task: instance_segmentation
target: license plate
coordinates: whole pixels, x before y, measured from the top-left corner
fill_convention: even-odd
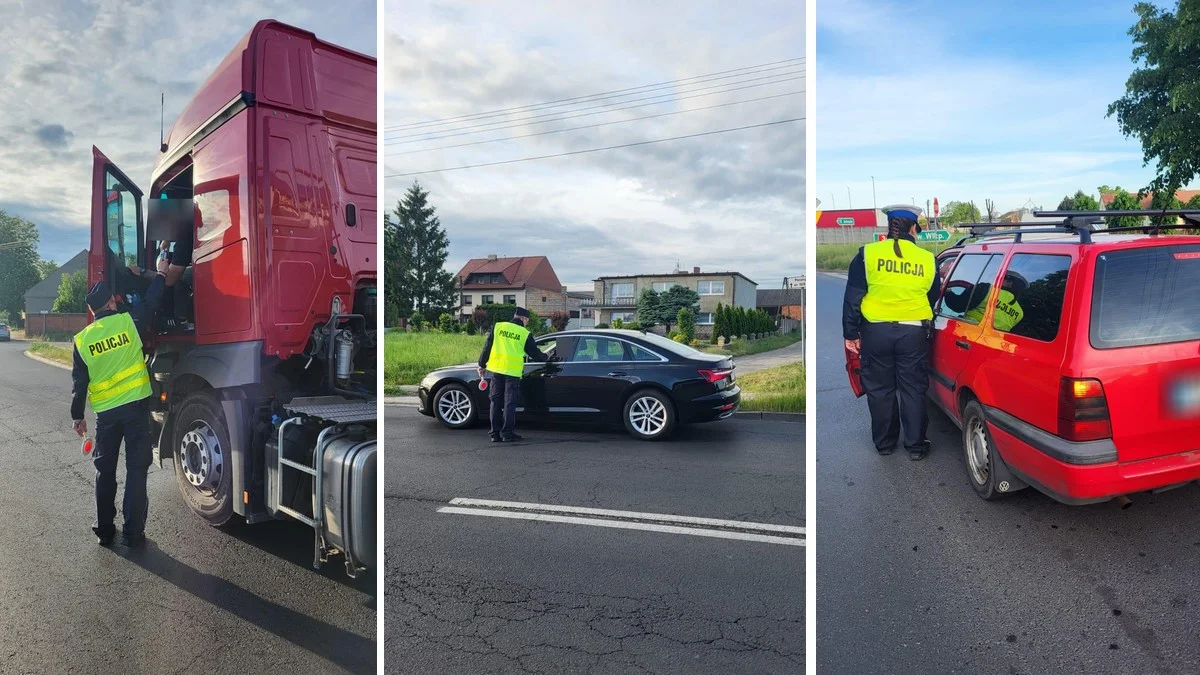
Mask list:
[[[1195,415],[1200,412],[1200,377],[1191,377],[1177,380],[1171,388],[1170,398],[1173,411],[1182,415]]]

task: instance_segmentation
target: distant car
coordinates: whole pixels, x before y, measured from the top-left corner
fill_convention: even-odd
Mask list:
[[[11,332],[8,326],[0,323],[0,341],[4,341],[6,342],[11,340]]]
[[[734,381],[734,364],[730,357],[708,354],[655,334],[626,330],[598,329],[565,331],[537,337],[537,347],[552,358],[549,363],[526,363],[518,410],[520,418],[579,423],[622,424],[631,435],[642,440],[661,440],[670,436],[679,424],[696,423],[729,418],[738,410],[741,391]],[[452,429],[468,428],[488,418],[487,391],[481,391],[475,363],[434,370],[421,381],[419,389],[420,411]]]

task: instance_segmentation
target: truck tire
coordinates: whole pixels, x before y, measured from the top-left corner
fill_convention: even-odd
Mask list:
[[[673,402],[667,395],[657,390],[648,388],[636,391],[628,398],[623,408],[622,418],[626,429],[635,439],[649,441],[659,441],[668,438],[674,431],[677,421],[677,417]]]
[[[201,391],[189,395],[180,405],[175,413],[173,445],[176,481],[185,502],[194,513],[213,526],[224,525],[233,514],[232,487],[232,466],[231,447],[227,423],[219,402],[211,392]]]
[[[962,435],[965,466],[969,481],[980,498],[990,501],[998,499],[1005,494],[998,489],[998,472],[996,468],[996,451],[986,420],[982,405],[971,398],[963,409]]]

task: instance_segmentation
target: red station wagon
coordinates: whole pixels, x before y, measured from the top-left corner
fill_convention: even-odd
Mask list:
[[[1065,218],[1060,225],[1021,226],[975,237],[938,255],[944,286],[935,311],[929,397],[961,427],[966,468],[971,483],[981,497],[989,500],[1031,485],[1064,504],[1098,503],[1137,492],[1170,489],[1200,479],[1200,236],[1160,234],[1173,227],[1200,229],[1200,210],[1177,210],[1154,213],[1183,217],[1188,224],[1101,231],[1091,229],[1101,216],[1146,214],[1142,212],[1043,212],[1035,215]]]

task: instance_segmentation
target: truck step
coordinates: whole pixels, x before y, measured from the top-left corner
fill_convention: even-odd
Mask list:
[[[325,397],[314,397],[298,398],[283,406],[284,410],[291,415],[314,417],[340,424],[349,423],[375,421],[377,417],[377,403],[373,400],[355,400],[332,396]]]

